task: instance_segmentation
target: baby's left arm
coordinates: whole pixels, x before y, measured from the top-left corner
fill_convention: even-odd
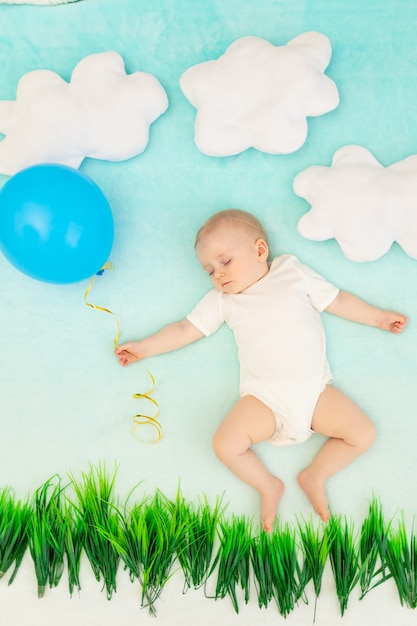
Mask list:
[[[398,334],[404,329],[408,322],[407,316],[397,312],[384,310],[369,304],[360,298],[348,292],[340,291],[336,297],[332,302],[325,310],[328,312],[352,321],[372,326]]]

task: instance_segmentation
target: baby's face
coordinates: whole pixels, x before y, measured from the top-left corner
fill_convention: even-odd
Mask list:
[[[208,272],[215,288],[225,293],[238,294],[256,282],[268,272],[268,247],[264,240],[260,239],[255,240],[244,228],[234,227],[227,224],[217,225],[212,231],[202,236],[196,247],[197,256],[204,270]]]

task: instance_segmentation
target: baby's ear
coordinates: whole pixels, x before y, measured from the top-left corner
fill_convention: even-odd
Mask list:
[[[268,245],[264,239],[259,238],[256,242],[257,251],[258,257],[259,262],[263,262],[268,259],[269,251]]]

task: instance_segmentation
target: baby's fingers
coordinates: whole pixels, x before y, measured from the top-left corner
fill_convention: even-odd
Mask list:
[[[123,351],[117,355],[118,357],[119,362],[122,366],[126,366],[129,365],[138,359],[134,357],[129,353],[125,351]]]
[[[408,318],[407,317],[403,315],[399,315],[395,321],[391,324],[391,331],[395,334],[399,334],[406,326],[408,322]]]
[[[138,353],[137,344],[136,342],[132,342],[120,345],[115,347],[115,353],[118,358],[121,365],[124,366],[128,365],[136,361],[140,360],[140,354]]]

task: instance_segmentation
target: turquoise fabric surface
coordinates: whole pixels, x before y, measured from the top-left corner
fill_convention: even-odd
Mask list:
[[[75,65],[88,54],[115,49],[124,58],[127,72],[140,70],[154,74],[167,92],[170,108],[152,125],[149,145],[142,155],[121,163],[86,159],[80,168],[101,187],[112,208],[116,235],[110,259],[115,269],[97,278],[88,300],[113,311],[121,323],[122,341],[145,335],[186,314],[210,286],[193,253],[194,234],[201,223],[213,212],[233,206],[256,213],[269,231],[272,254],[293,253],[336,284],[383,308],[396,308],[410,316],[409,327],[400,337],[324,315],[328,341],[328,356],[337,384],[371,415],[379,431],[373,450],[330,481],[328,491],[332,510],[362,519],[372,493],[380,496],[388,516],[402,508],[410,519],[417,512],[416,475],[417,333],[415,320],[417,263],[396,245],[378,261],[360,264],[347,260],[335,240],[319,243],[305,240],[295,231],[298,220],[310,207],[291,190],[295,175],[310,165],[329,165],[336,149],[348,144],[362,144],[385,166],[417,152],[416,80],[417,76],[417,5],[411,0],[352,0],[340,4],[325,0],[116,0],[87,0],[51,7],[0,5],[0,100],[14,100],[19,77],[35,68],[51,69],[68,80]],[[258,517],[258,496],[228,473],[211,451],[211,435],[239,393],[236,350],[228,328],[184,350],[121,369],[112,353],[116,328],[112,317],[84,306],[83,296],[89,281],[63,286],[34,281],[15,270],[0,254],[0,372],[1,439],[0,484],[10,484],[22,495],[34,489],[54,473],[81,472],[92,462],[119,463],[118,481],[122,492],[141,480],[144,493],[158,488],[172,496],[180,481],[187,498],[225,493],[230,511]],[[340,106],[322,117],[310,118],[307,141],[297,153],[274,157],[251,149],[234,157],[214,158],[199,153],[192,140],[195,111],[180,91],[179,77],[191,65],[220,56],[235,39],[252,33],[279,46],[309,29],[328,35],[334,51],[327,72],[340,91]],[[296,483],[296,475],[323,442],[317,435],[303,445],[280,450],[262,443],[257,452],[288,486],[279,509],[284,520],[313,512]],[[154,447],[139,443],[130,434],[132,415],[145,410],[131,394],[149,389],[147,366],[156,378],[154,396],[160,405],[164,439]],[[215,604],[213,617],[200,623],[251,624],[258,614],[256,605],[239,617]],[[78,618],[80,624],[117,624],[117,600]],[[372,611],[379,624],[391,624],[399,605],[393,591],[382,611],[375,600]],[[195,624],[199,606],[173,617],[167,602],[160,624]],[[10,608],[18,603],[19,589],[11,589],[8,626],[24,623],[25,614]],[[39,623],[52,623],[60,602],[47,606],[34,608]],[[326,606],[316,624],[338,624],[337,606]],[[359,605],[342,622],[356,624],[364,609]],[[127,624],[134,624],[135,609],[126,599]],[[266,625],[275,623],[276,615],[269,611],[261,615]],[[76,623],[72,607],[60,625]],[[403,625],[416,617],[403,612]],[[0,175],[0,186],[8,179]]]

